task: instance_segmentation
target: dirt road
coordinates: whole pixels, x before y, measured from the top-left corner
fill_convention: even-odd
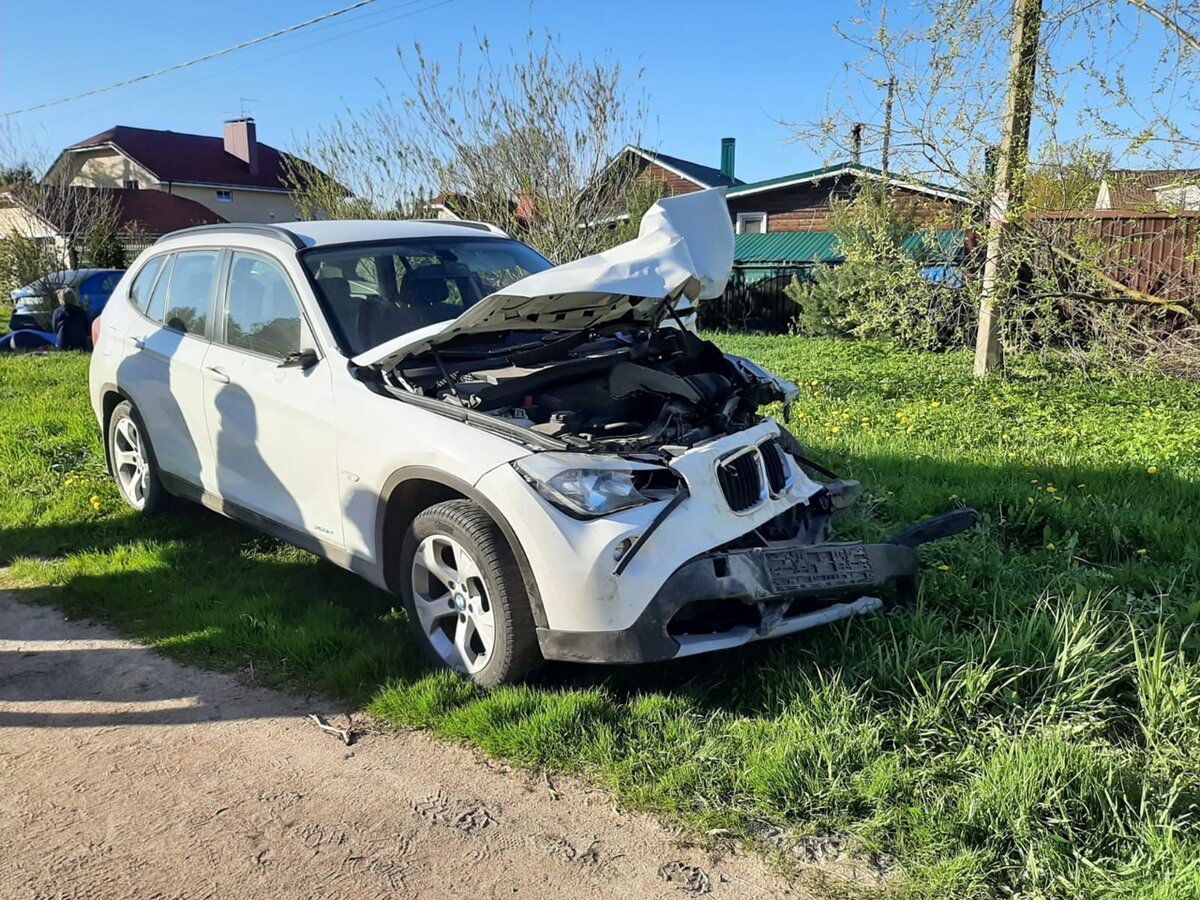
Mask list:
[[[716,861],[700,850],[682,848],[671,833],[648,817],[619,812],[609,797],[568,778],[554,781],[482,762],[470,751],[441,744],[419,734],[366,735],[349,748],[304,718],[308,713],[337,714],[325,701],[299,698],[242,684],[232,677],[183,667],[92,624],[69,622],[51,608],[25,605],[0,591],[0,895],[6,898],[83,897],[446,897],[494,898],[685,897],[691,895],[749,898],[799,896],[752,855],[728,855]]]

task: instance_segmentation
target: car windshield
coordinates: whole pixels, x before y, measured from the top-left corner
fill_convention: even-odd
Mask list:
[[[338,245],[306,251],[300,255],[343,350],[349,355],[359,354],[398,336],[435,323],[454,319],[485,297],[526,276],[550,268],[552,264],[526,245],[512,239],[456,237]]]

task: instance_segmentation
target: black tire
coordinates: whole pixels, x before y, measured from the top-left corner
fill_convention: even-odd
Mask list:
[[[423,651],[435,666],[446,668],[451,666],[437,650],[422,625],[416,609],[413,579],[413,564],[419,547],[426,539],[441,536],[457,542],[472,558],[480,573],[494,625],[494,644],[485,657],[486,661],[478,671],[462,673],[477,684],[488,688],[522,681],[542,663],[526,587],[514,555],[498,526],[482,508],[468,500],[452,500],[436,504],[419,513],[406,530],[400,550],[401,596],[407,615]]]
[[[154,514],[163,512],[169,507],[170,497],[161,483],[156,459],[148,433],[140,416],[129,401],[123,401],[114,408],[109,418],[106,438],[112,474],[117,483],[119,493],[126,504],[141,514]],[[140,439],[142,448],[141,457],[145,467],[143,492],[139,498],[122,479],[118,458],[120,448],[119,441],[124,442],[128,433],[121,424],[127,420],[131,423]]]

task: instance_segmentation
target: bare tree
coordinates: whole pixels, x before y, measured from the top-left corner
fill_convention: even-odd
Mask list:
[[[110,191],[56,184],[25,183],[12,186],[0,193],[0,285],[8,290],[28,284],[46,281],[48,286],[54,283],[54,273],[94,262],[92,258],[101,248],[107,255],[104,260],[112,262],[112,255],[108,248],[117,237],[119,226],[118,210]]]
[[[504,53],[482,39],[469,56],[464,49],[450,71],[428,58],[419,44],[400,55],[405,91],[396,97],[389,93],[368,110],[347,110],[329,127],[305,140],[300,154],[314,164],[294,166],[288,180],[302,193],[302,215],[316,217],[421,217],[445,208],[461,218],[489,221],[519,236],[553,260],[567,260],[591,253],[612,241],[611,230],[587,226],[610,222],[623,211],[637,172],[633,165],[609,164],[625,144],[637,142],[646,111],[644,102],[630,97],[640,73],[630,78],[617,62],[564,56],[554,36],[529,34],[525,48]]]

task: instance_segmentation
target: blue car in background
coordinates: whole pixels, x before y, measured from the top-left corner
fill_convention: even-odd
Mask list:
[[[51,318],[57,305],[55,292],[64,287],[75,288],[80,300],[80,306],[87,312],[89,321],[94,321],[100,314],[125,270],[87,268],[67,270],[50,273],[34,282],[11,292],[14,308],[9,327],[14,332],[25,329],[47,332],[51,331]]]

